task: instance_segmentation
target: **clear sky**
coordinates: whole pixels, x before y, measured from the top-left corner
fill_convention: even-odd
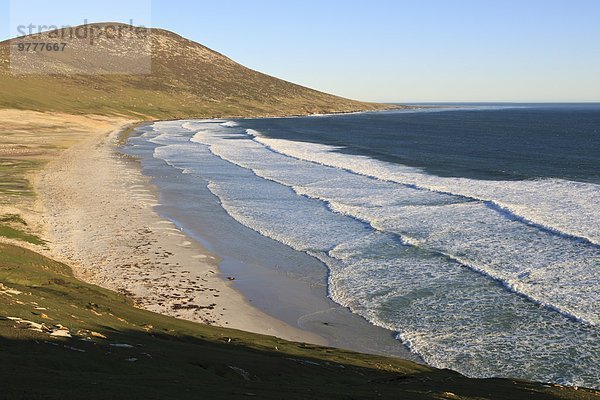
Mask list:
[[[208,46],[253,69],[320,90],[362,100],[397,102],[452,101],[600,101],[600,0],[411,0],[336,1],[236,0],[205,1],[163,0],[50,1],[0,0],[1,38],[8,38],[23,21],[39,24],[81,24],[85,18],[91,22],[132,20],[137,23],[168,29]],[[11,20],[10,7],[18,10]]]

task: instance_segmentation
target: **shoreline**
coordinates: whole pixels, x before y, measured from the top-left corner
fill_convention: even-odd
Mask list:
[[[94,135],[64,151],[40,171],[35,182],[35,189],[39,196],[39,209],[42,213],[51,255],[58,259],[67,261],[77,277],[87,282],[128,295],[135,301],[136,306],[152,311],[193,321],[279,337],[283,339],[323,345],[328,343],[317,335],[292,326],[268,315],[253,306],[220,275],[218,258],[181,232],[174,224],[158,215],[153,209],[158,203],[156,190],[142,173],[138,161],[117,152],[119,136],[130,124],[126,124],[108,134]]]
[[[263,235],[241,224],[230,216],[217,198],[206,187],[207,181],[196,179],[193,174],[182,174],[178,168],[167,167],[162,159],[153,156],[155,144],[139,139],[140,134],[151,128],[143,126],[132,137],[131,146],[118,150],[140,159],[143,174],[151,179],[153,185],[160,188],[161,205],[154,208],[156,212],[173,222],[184,232],[214,254],[218,254],[221,259],[219,266],[224,275],[232,278],[230,284],[243,294],[244,298],[256,307],[270,315],[291,325],[307,330],[325,338],[330,346],[352,350],[364,353],[394,356],[423,363],[422,359],[408,349],[404,343],[396,338],[396,332],[373,324],[364,318],[329,298],[328,281],[329,269],[322,261]]]
[[[79,279],[126,295],[142,307],[158,313],[204,323],[274,336],[289,340],[329,346],[371,354],[387,355],[424,363],[396,339],[394,332],[374,325],[327,298],[326,279],[312,287],[303,286],[293,279],[273,278],[273,270],[264,266],[275,262],[268,253],[265,264],[243,264],[231,256],[232,244],[241,242],[235,236],[218,251],[192,232],[182,232],[176,221],[168,222],[157,206],[158,188],[142,170],[141,160],[122,153],[123,140],[135,129],[153,122],[95,115],[75,116],[68,114],[13,110],[4,110],[0,116],[6,125],[19,132],[19,141],[27,144],[26,151],[45,161],[26,175],[33,195],[24,197],[12,205],[0,204],[1,213],[21,214],[28,223],[24,230],[47,241],[42,246],[0,237],[1,242],[23,247],[70,266]],[[173,287],[155,285],[157,280],[168,280]],[[187,266],[204,266],[195,276]],[[41,154],[36,150],[42,143],[50,149]],[[177,267],[175,273],[168,273],[169,262]],[[175,257],[165,252],[188,254]],[[198,296],[188,296],[191,291],[197,291]],[[146,272],[148,263],[156,265]],[[204,287],[187,284],[193,281]],[[269,283],[281,286],[274,290]],[[162,245],[166,240],[168,248]]]

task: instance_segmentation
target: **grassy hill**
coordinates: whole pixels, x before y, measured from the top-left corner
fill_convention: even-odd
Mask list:
[[[403,360],[354,353],[347,351],[285,341],[271,337],[197,324],[160,315],[134,308],[127,299],[115,293],[77,280],[66,265],[51,260],[29,250],[0,243],[0,373],[1,399],[122,399],[140,398],[149,399],[196,399],[256,397],[262,399],[352,399],[383,398],[418,399],[599,399],[598,394],[587,390],[548,386],[507,379],[470,379],[450,370],[439,370]]]
[[[150,29],[147,41],[151,51],[151,74],[114,74],[110,75],[96,74],[87,75],[79,73],[85,69],[83,46],[72,52],[74,44],[67,42],[71,51],[51,53],[43,69],[46,74],[14,74],[10,67],[11,56],[10,48],[20,42],[48,42],[49,33],[0,42],[0,108],[9,108],[76,113],[128,115],[143,119],[170,119],[190,117],[251,116],[263,116],[356,111],[390,108],[386,105],[359,102],[327,94],[278,79],[244,67],[221,54],[166,30]],[[109,54],[112,46],[119,45],[119,62],[128,63],[133,69],[136,60],[135,56],[126,57],[138,50],[139,40],[125,35],[116,42],[99,42],[94,44],[93,51],[105,51]],[[107,24],[92,24],[98,31]],[[58,30],[53,33],[61,36],[65,30]]]

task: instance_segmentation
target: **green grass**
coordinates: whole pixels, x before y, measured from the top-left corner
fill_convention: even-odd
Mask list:
[[[3,237],[11,239],[18,240],[38,245],[42,245],[46,243],[46,242],[37,236],[23,231],[14,227],[16,225],[23,226],[27,226],[27,222],[18,214],[7,214],[0,216],[0,237]]]
[[[75,398],[98,399],[165,399],[257,398],[264,399],[356,399],[361,398],[443,399],[540,399],[544,398],[599,399],[597,392],[545,386],[518,381],[498,379],[474,380],[448,370],[438,370],[408,361],[361,354],[318,346],[294,343],[270,337],[183,321],[134,308],[129,300],[119,294],[76,280],[67,266],[20,247],[0,244],[0,305],[0,374],[2,399],[66,399]],[[6,317],[17,317],[51,327],[59,323],[69,328],[73,338],[58,338],[30,330]],[[110,344],[127,344],[133,347],[115,347]],[[91,331],[101,334],[107,339],[91,335]]]
[[[30,182],[26,179],[25,175],[41,167],[42,161],[32,160],[15,159],[5,158],[0,158],[0,203],[7,203],[12,202],[14,197],[30,197],[34,195]]]
[[[20,215],[16,214],[6,214],[2,216],[0,216],[0,223],[11,223],[18,224],[26,226],[28,224],[27,223]]]
[[[3,237],[22,241],[38,245],[42,245],[46,243],[36,235],[29,234],[20,230],[11,227],[6,225],[0,224],[0,236]]]

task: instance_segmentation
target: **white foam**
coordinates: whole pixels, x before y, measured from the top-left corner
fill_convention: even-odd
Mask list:
[[[347,171],[359,169],[357,160],[347,169],[334,168],[268,151],[261,143],[245,140],[231,141],[213,132],[203,131],[194,136],[192,141],[209,145],[211,152],[226,160],[251,170],[257,175],[293,188],[297,193],[325,201],[333,206],[333,210],[366,221],[379,231],[396,233],[405,239],[411,239],[420,246],[447,255],[472,268],[504,283],[507,288],[589,324],[598,324],[600,317],[597,307],[600,302],[600,294],[596,289],[597,268],[590,271],[590,262],[597,264],[600,258],[597,246],[590,246],[547,233],[535,227],[507,218],[481,201],[473,202],[460,196],[419,189],[354,174]],[[281,227],[274,227],[274,233],[263,227],[259,232],[288,244],[287,232]],[[242,193],[239,204],[227,210],[231,213],[235,213],[247,206]],[[367,163],[377,163],[377,161],[359,157]],[[255,226],[265,221],[254,221]],[[243,217],[245,225],[251,224]],[[282,223],[292,223],[282,218]]]
[[[215,125],[221,124],[227,122],[227,120],[221,119],[202,119],[198,120],[193,120],[177,121],[183,129],[190,131],[194,131],[201,127],[205,127],[209,125]],[[157,123],[159,124],[163,122]]]
[[[209,188],[220,200],[225,210],[239,222],[263,234],[324,261],[330,269],[329,287],[332,298],[378,325],[399,331],[401,339],[433,366],[453,368],[472,376],[514,376],[591,386],[599,365],[588,354],[599,354],[598,321],[598,246],[566,236],[569,221],[579,221],[575,211],[562,218],[553,214],[566,204],[556,205],[551,201],[568,201],[567,192],[578,199],[567,203],[586,215],[595,199],[592,185],[554,180],[507,183],[427,176],[418,169],[383,163],[369,158],[337,153],[330,146],[266,139],[254,131],[255,139],[212,122],[194,124],[196,132],[190,143],[175,142],[155,149],[155,156],[188,173],[197,174],[210,181]],[[566,185],[560,193],[551,193],[552,200],[542,199],[541,185]],[[578,229],[593,239],[595,226],[583,223]],[[539,306],[539,302],[581,321],[577,322]],[[535,208],[538,201],[543,212]],[[547,225],[551,231],[539,228]]]
[[[235,127],[239,126],[239,124],[233,121],[229,121],[219,124],[224,127]]]
[[[382,180],[420,187],[425,189],[458,195],[491,202],[524,219],[568,235],[576,236],[596,244],[600,244],[600,215],[597,211],[600,201],[600,186],[592,183],[575,182],[558,179],[543,179],[531,181],[487,181],[462,178],[445,178],[427,175],[418,169],[380,161],[361,156],[339,153],[339,147],[310,143],[268,138],[256,131],[250,129],[246,132],[253,136],[256,141],[279,153],[302,160],[343,169]]]

